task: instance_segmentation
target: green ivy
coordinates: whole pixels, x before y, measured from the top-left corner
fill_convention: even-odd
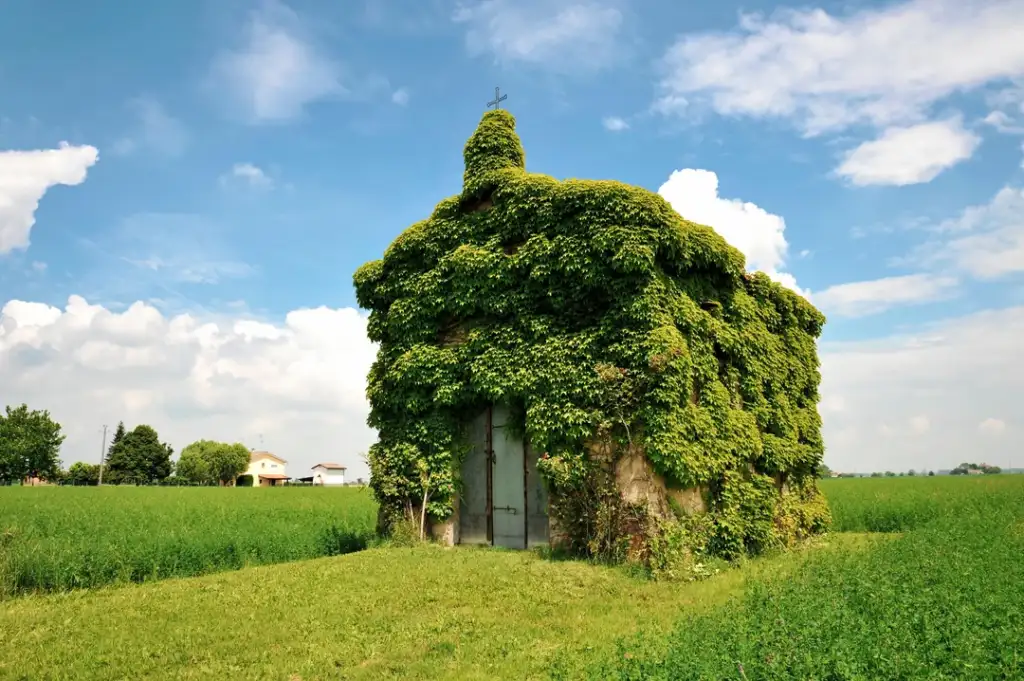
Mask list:
[[[686,488],[701,484],[712,491],[711,515],[717,535],[707,543],[720,555],[752,554],[789,539],[802,508],[820,505],[813,475],[824,454],[817,408],[819,376],[816,340],[826,319],[806,300],[760,273],[746,274],[744,256],[709,227],[684,220],[656,193],[612,181],[565,180],[528,172],[512,114],[501,110],[487,112],[464,149],[465,169],[463,193],[440,202],[430,217],[411,226],[390,245],[382,259],[366,263],[353,275],[359,304],[370,311],[368,334],[380,347],[369,377],[370,425],[380,432],[370,451],[371,485],[386,518],[420,502],[424,491],[418,460],[429,464],[429,515],[438,520],[450,515],[464,443],[461,431],[469,417],[491,402],[513,405],[534,448],[547,454],[542,466],[555,499],[562,479],[576,486],[589,470],[585,445],[604,429],[635,439],[669,485]],[[779,491],[783,481],[801,492],[782,506]]]

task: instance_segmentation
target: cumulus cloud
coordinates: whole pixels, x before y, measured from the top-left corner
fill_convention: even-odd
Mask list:
[[[223,51],[214,61],[211,72],[212,82],[219,92],[230,94],[233,104],[252,122],[278,122],[298,117],[308,104],[322,99],[348,94],[348,89],[342,84],[342,67],[316,45],[296,13],[282,3],[267,1],[250,16],[245,32],[247,40],[238,49]]]
[[[557,71],[594,71],[612,64],[617,53],[617,37],[623,23],[623,15],[615,0],[477,0],[461,3],[453,17],[454,22],[466,25],[466,46],[472,56],[490,52],[499,63],[522,63]]]
[[[620,117],[615,116],[611,116],[603,119],[602,123],[605,129],[609,131],[616,132],[627,130],[630,127],[627,121],[626,121]]]
[[[978,440],[979,425],[998,413],[1000,422],[1011,424],[1024,421],[1024,404],[1017,397],[1024,389],[1024,365],[1020,361],[1020,339],[1024,337],[1024,306],[992,310],[920,326],[904,334],[860,342],[822,342],[820,349],[822,365],[822,412],[828,464],[836,470],[863,471],[953,468],[964,460],[981,461],[1006,467],[1024,448],[1022,430],[1006,427],[1001,437]]]
[[[879,313],[898,306],[942,300],[953,295],[959,280],[953,277],[927,274],[912,274],[836,285],[811,295],[811,300],[826,313],[847,317],[859,317]]]
[[[229,172],[221,176],[221,184],[227,184],[233,181],[240,181],[249,186],[263,188],[270,188],[273,184],[273,180],[268,176],[266,172],[259,167],[251,163],[235,163]]]
[[[959,116],[947,120],[925,123],[912,126],[887,128],[877,139],[866,142],[846,153],[842,162],[836,170],[837,174],[848,179],[855,185],[891,185],[900,186],[929,182],[944,170],[971,157],[982,139],[973,132],[964,129]]]
[[[734,31],[694,33],[681,36],[664,55],[661,97],[669,99],[701,100],[720,114],[791,118],[808,136],[842,129],[861,122],[883,127],[923,121],[934,104],[953,95],[1024,74],[1024,0],[914,0],[837,16],[820,9],[782,9],[769,16],[745,13]]]
[[[9,253],[16,249],[27,249],[30,244],[30,233],[35,223],[35,212],[46,191],[56,185],[74,186],[84,182],[89,168],[98,161],[98,149],[89,145],[75,146],[63,142],[55,149],[24,151],[0,151],[0,256]]]
[[[99,460],[99,429],[123,419],[128,426],[147,422],[178,450],[201,437],[241,442],[256,447],[261,436],[265,446],[289,460],[289,473],[299,475],[319,459],[339,460],[349,466],[351,474],[365,477],[367,472],[359,457],[377,436],[366,424],[365,380],[377,348],[366,339],[366,318],[354,308],[321,308],[290,311],[280,323],[243,317],[200,319],[188,314],[167,317],[155,308],[139,301],[118,314],[73,295],[63,310],[41,303],[8,300],[0,312],[0,379],[5,400],[50,410],[69,435],[61,454],[65,462]]]
[[[792,274],[781,271],[787,255],[788,244],[784,235],[785,223],[783,218],[768,212],[753,203],[719,197],[718,191],[718,176],[710,170],[688,168],[674,171],[657,191],[678,213],[688,220],[711,227],[729,243],[745,254],[749,270],[762,270],[775,280],[803,295],[808,295],[799,288]]]
[[[73,295],[63,310],[39,302],[8,301],[0,313],[0,378],[5,400],[50,409],[69,434],[61,455],[65,462],[97,460],[101,425],[149,423],[177,449],[200,437],[264,444],[290,461],[289,472],[299,474],[321,458],[341,459],[354,475],[367,475],[359,456],[377,437],[367,425],[366,377],[377,348],[366,339],[366,318],[354,308],[293,310],[279,323],[239,315],[202,319],[186,314],[169,317],[139,301],[118,314]],[[822,344],[822,413],[829,466],[844,471],[948,469],[966,459],[1006,466],[1024,447],[1024,430],[1011,426],[1024,421],[1024,404],[1015,398],[1024,388],[1024,366],[1019,362],[1020,338],[1024,336],[1024,306],[978,313],[921,327],[908,334],[860,342]],[[979,430],[992,437],[978,439]]]

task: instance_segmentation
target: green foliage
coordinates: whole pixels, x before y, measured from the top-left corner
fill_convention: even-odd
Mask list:
[[[242,443],[229,444],[207,440],[200,440],[187,445],[182,451],[176,465],[176,475],[192,482],[201,484],[217,482],[223,485],[231,484],[247,469],[250,459],[250,452]]]
[[[162,480],[170,475],[172,469],[171,462],[172,448],[165,443],[160,442],[157,432],[150,426],[144,424],[136,426],[132,431],[125,433],[121,423],[118,428],[110,447],[104,473],[104,481],[116,484],[148,484]]]
[[[250,474],[245,474],[238,477],[236,481],[236,486],[243,487],[253,487],[254,483],[254,477]]]
[[[709,227],[683,220],[659,194],[613,181],[557,180],[527,171],[513,116],[500,110],[488,112],[466,145],[463,192],[440,202],[430,217],[409,227],[389,246],[382,259],[364,264],[354,275],[358,303],[369,310],[368,334],[380,347],[369,377],[370,424],[380,435],[370,450],[371,483],[387,525],[423,496],[417,461],[430,468],[430,515],[439,520],[450,515],[467,419],[490,403],[506,403],[520,416],[518,426],[545,457],[540,468],[548,483],[553,512],[570,530],[570,542],[587,555],[618,555],[633,511],[620,505],[600,472],[587,446],[607,436],[626,444],[635,443],[672,487],[712,487],[716,551],[733,556],[790,541],[771,528],[780,494],[772,479],[811,487],[824,451],[817,408],[819,375],[815,341],[826,320],[808,301],[759,273],[746,275],[743,255]]]
[[[813,554],[792,576],[753,580],[743,596],[703,615],[682,617],[672,634],[632,637],[621,643],[615,655],[593,663],[585,679],[673,679],[824,679],[844,681],[875,679],[1024,679],[1024,561],[1024,480],[1007,477],[966,479],[916,477],[912,480],[832,481],[824,485],[841,528],[861,528],[877,514],[895,520],[888,527],[906,533],[902,537],[873,541],[868,551]]]
[[[0,537],[11,537],[0,549],[0,595],[33,591],[55,591],[196,575],[251,566],[342,554],[363,548],[373,541],[377,506],[366,488],[319,489],[247,490],[201,487],[102,487],[94,488],[0,488]]]
[[[98,484],[100,466],[97,464],[91,464],[83,462],[75,462],[68,469],[64,482],[67,484],[79,486],[94,486]]]
[[[27,477],[38,477],[45,480],[56,479],[60,470],[59,450],[65,438],[61,431],[61,426],[52,419],[47,410],[29,410],[26,404],[15,407],[7,406],[4,413],[0,415],[0,482],[5,483],[20,481]]]

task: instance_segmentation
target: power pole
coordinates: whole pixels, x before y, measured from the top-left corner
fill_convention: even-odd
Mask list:
[[[106,439],[107,425],[103,424],[103,431],[101,449],[101,457],[98,481],[98,486],[102,485],[105,458],[106,448]]]

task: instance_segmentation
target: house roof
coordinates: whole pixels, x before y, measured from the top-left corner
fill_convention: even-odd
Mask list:
[[[268,457],[276,460],[282,463],[287,463],[287,461],[280,457],[269,452],[265,451],[250,451],[250,462],[254,460],[258,457]]]
[[[311,467],[314,469],[320,467],[328,469],[335,469],[346,470],[346,467],[340,464],[336,463],[319,463]]]
[[[283,474],[279,474],[274,473],[270,474],[259,474],[259,478],[263,479],[274,480],[285,480],[290,479],[290,476]]]

